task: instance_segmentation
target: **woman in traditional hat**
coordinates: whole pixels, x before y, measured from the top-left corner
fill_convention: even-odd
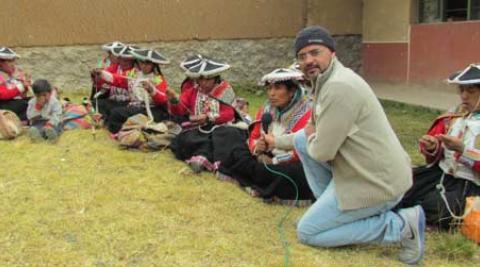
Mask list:
[[[12,111],[19,116],[22,121],[26,121],[26,110],[28,106],[28,100],[26,96],[32,81],[29,76],[24,73],[16,67],[16,59],[20,57],[11,49],[6,47],[0,47],[0,109],[4,109]]]
[[[236,111],[232,105],[235,98],[235,94],[229,83],[221,78],[219,75],[231,67],[227,64],[217,62],[211,59],[203,58],[197,64],[189,67],[186,71],[187,76],[195,79],[196,81],[192,87],[185,88],[181,93],[180,97],[172,90],[167,90],[169,101],[168,107],[171,114],[182,116],[185,115],[189,116],[189,121],[182,124],[184,130],[172,143],[172,149],[178,159],[185,160],[192,168],[197,173],[205,169],[212,171],[216,169],[217,164],[221,158],[222,147],[225,147],[224,141],[228,138],[224,138],[231,127],[223,127],[236,120]]]
[[[278,200],[283,203],[289,203],[296,198],[298,188],[298,199],[304,204],[308,204],[314,199],[305,177],[302,166],[295,152],[293,147],[286,145],[285,139],[291,138],[293,133],[304,128],[311,116],[311,104],[305,97],[299,84],[303,79],[303,74],[296,70],[281,68],[265,75],[261,80],[260,84],[266,88],[268,99],[264,105],[258,112],[252,125],[248,141],[248,145],[239,138],[236,143],[229,144],[232,149],[228,157],[222,161],[219,171],[222,177],[231,177],[238,181],[241,185],[252,189],[252,194],[270,200]],[[264,138],[275,139],[274,147],[269,147]],[[292,180],[291,182],[277,173],[288,175]]]
[[[138,63],[138,68],[133,69],[125,76],[111,73],[107,71],[102,71],[101,75],[102,79],[115,86],[122,88],[128,88],[130,102],[125,106],[113,108],[110,114],[108,125],[109,132],[116,133],[121,129],[123,124],[129,117],[140,113],[148,115],[150,111],[154,121],[158,122],[162,120],[171,119],[167,110],[167,95],[166,97],[167,82],[161,71],[160,65],[169,64],[169,61],[157,51],[149,49],[135,49],[130,52]]]
[[[118,58],[118,64],[111,64],[106,70],[96,69],[95,74],[99,82],[97,84],[97,88],[102,88],[104,83],[109,83],[103,79],[100,74],[105,71],[111,74],[127,77],[135,72],[131,71],[135,68],[135,60],[130,52],[137,47],[134,46],[124,45],[125,46],[119,45],[111,48],[111,54]],[[96,98],[98,102],[98,112],[102,114],[104,124],[108,124],[109,117],[112,109],[125,106],[129,103],[129,99],[128,84],[121,84],[121,86],[117,86],[109,84],[107,93],[108,97],[104,99]]]
[[[427,165],[419,167],[414,169],[414,185],[405,195],[398,207],[408,207],[420,204],[425,212],[427,223],[445,230],[450,229],[453,215],[463,215],[466,196],[480,196],[480,65],[472,64],[465,69],[449,76],[448,82],[457,86],[460,97],[461,104],[436,119],[426,135],[420,137],[420,151],[425,157]]]
[[[186,77],[181,84],[180,89],[181,92],[183,92],[189,88],[193,88],[195,86],[196,82],[196,74],[194,74],[187,72],[189,68],[190,68],[197,65],[202,62],[203,56],[200,54],[195,54],[195,55],[187,57],[185,60],[180,63],[180,68],[185,72],[186,76]]]
[[[91,70],[92,85],[92,89],[90,97],[90,101],[95,101],[99,98],[107,98],[109,89],[110,89],[110,85],[102,81],[96,74],[98,69],[103,70],[111,70],[114,74],[118,68],[118,55],[114,52],[126,46],[124,45],[126,44],[116,41],[102,45],[102,50],[106,52],[104,56],[98,63],[95,69]]]

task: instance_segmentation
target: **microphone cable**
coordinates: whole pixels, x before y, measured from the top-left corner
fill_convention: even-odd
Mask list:
[[[295,198],[293,204],[287,210],[280,219],[277,224],[277,230],[280,236],[280,239],[282,243],[282,246],[284,250],[284,265],[285,267],[289,266],[290,249],[290,245],[285,235],[285,229],[284,224],[293,209],[297,204],[299,196],[299,192],[298,187],[292,178],[285,174],[281,172],[276,171],[268,167],[266,163],[264,162],[263,164],[267,171],[284,178],[290,182],[294,187],[295,191]]]

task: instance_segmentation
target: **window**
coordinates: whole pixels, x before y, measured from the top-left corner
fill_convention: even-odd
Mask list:
[[[455,21],[476,20],[480,19],[480,0],[418,0],[418,18],[420,23],[426,23],[448,21]]]

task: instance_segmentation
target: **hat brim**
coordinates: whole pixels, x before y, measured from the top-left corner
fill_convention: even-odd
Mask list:
[[[303,73],[297,70],[291,69],[280,68],[273,71],[267,74],[262,77],[258,84],[261,86],[265,86],[272,83],[284,81],[294,81],[296,82],[304,80]]]
[[[186,71],[186,75],[191,78],[212,78],[218,76],[225,71],[229,69],[230,69],[230,65],[223,63],[216,62],[212,60],[207,59],[203,59],[200,63],[194,66],[193,66]]]
[[[450,76],[447,80],[447,82],[451,84],[466,85],[480,84],[480,65],[471,64],[465,69],[461,71],[455,73]]]

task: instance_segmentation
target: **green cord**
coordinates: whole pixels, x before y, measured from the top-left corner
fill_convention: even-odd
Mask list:
[[[290,253],[288,240],[287,239],[285,235],[285,231],[284,224],[287,218],[295,206],[296,206],[298,199],[299,192],[298,191],[298,187],[291,177],[283,173],[273,170],[272,169],[268,167],[266,163],[264,163],[265,168],[270,172],[279,176],[283,177],[293,184],[296,194],[293,205],[287,210],[281,218],[277,225],[277,229],[280,235],[281,240],[285,255],[284,260],[284,266],[289,266],[289,257]]]

